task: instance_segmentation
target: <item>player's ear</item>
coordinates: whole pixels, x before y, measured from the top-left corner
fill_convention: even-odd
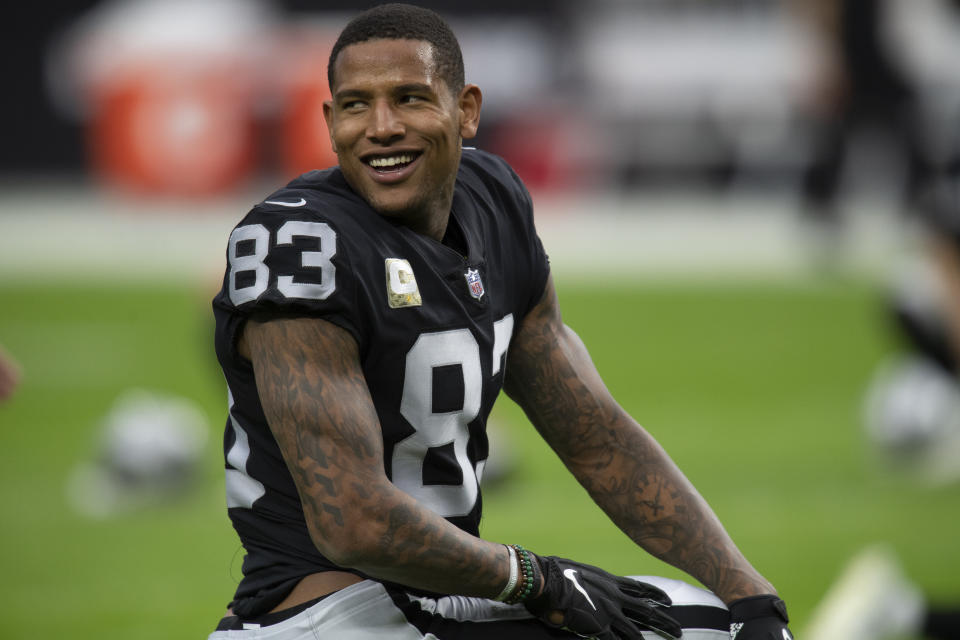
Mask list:
[[[462,138],[467,139],[474,138],[478,130],[482,98],[482,94],[480,89],[475,85],[466,85],[460,93],[459,98],[460,128],[460,134]]]
[[[333,106],[332,101],[323,101],[323,114],[328,130],[329,137],[332,150],[337,154],[337,150],[333,130]]]

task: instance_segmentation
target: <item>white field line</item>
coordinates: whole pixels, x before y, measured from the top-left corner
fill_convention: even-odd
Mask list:
[[[810,260],[821,251],[789,202],[773,198],[690,196],[614,198],[581,197],[537,199],[537,224],[557,278],[595,282],[671,278],[802,279],[816,273]],[[85,280],[196,282],[205,286],[223,274],[226,241],[231,228],[256,200],[256,196],[201,204],[173,203],[143,205],[134,200],[111,198],[80,187],[70,189],[10,188],[0,191],[0,281]],[[832,243],[840,248],[834,266],[856,276],[876,277],[888,271],[892,261],[907,245],[899,218],[887,208],[865,205],[848,212],[848,234]]]

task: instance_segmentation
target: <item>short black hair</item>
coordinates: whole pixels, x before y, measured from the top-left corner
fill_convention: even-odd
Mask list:
[[[342,49],[350,45],[376,39],[404,39],[430,42],[434,49],[434,60],[437,70],[450,89],[456,94],[465,86],[463,58],[459,42],[449,25],[435,11],[408,4],[390,3],[374,7],[353,18],[341,32],[330,54],[327,71],[329,87],[333,91],[335,62]]]

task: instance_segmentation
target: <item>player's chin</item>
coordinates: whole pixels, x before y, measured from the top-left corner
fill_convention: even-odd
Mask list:
[[[374,210],[383,216],[392,218],[403,217],[421,210],[424,204],[421,194],[414,189],[395,187],[390,188],[374,187],[367,192],[366,198]]]
[[[382,215],[392,217],[399,216],[420,210],[424,205],[423,189],[418,189],[416,184],[411,183],[389,186],[374,184],[368,185],[365,195],[366,199],[375,210]]]

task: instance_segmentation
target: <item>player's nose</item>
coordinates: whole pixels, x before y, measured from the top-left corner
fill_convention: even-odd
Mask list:
[[[405,130],[402,122],[392,105],[385,101],[377,101],[371,111],[367,131],[367,138],[380,144],[385,144],[404,136]]]

